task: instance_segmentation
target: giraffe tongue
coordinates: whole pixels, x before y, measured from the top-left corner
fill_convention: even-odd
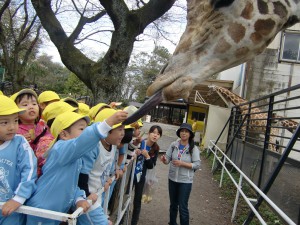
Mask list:
[[[157,92],[146,101],[135,113],[130,116],[121,124],[126,125],[127,125],[132,123],[136,121],[146,114],[163,100],[162,94],[162,90],[161,90]]]

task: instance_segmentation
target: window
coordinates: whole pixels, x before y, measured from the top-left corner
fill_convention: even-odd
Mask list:
[[[198,121],[204,121],[205,117],[205,113],[197,112],[193,111],[192,114],[192,119],[196,119]]]
[[[282,33],[281,46],[280,57],[280,61],[292,62],[296,63],[300,63],[300,57],[299,52],[300,48],[299,43],[300,45],[300,33],[295,31],[287,31],[287,30]]]

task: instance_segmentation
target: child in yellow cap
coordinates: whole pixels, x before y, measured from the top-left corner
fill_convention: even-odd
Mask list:
[[[41,111],[43,111],[47,105],[48,105],[54,102],[60,101],[60,97],[59,96],[56,92],[48,90],[49,91],[45,91],[41,93],[40,94],[38,97],[38,103],[40,107]]]
[[[99,140],[106,138],[109,132],[115,125],[120,123],[127,118],[127,112],[121,111],[112,115],[104,121],[100,123],[95,123],[88,127],[89,117],[73,112],[66,112],[59,115],[55,118],[51,127],[51,132],[54,138],[53,146],[49,150],[47,159],[42,169],[43,175],[37,181],[37,189],[32,197],[27,201],[26,205],[66,213],[72,206],[81,207],[86,211],[89,207],[88,203],[85,199],[85,192],[78,187],[78,177],[83,164],[81,157],[97,147]],[[27,225],[36,225],[40,224],[57,225],[61,222],[34,216],[27,216]]]
[[[14,100],[18,107],[26,110],[24,113],[19,116],[19,125],[18,134],[21,134],[26,138],[33,150],[35,152],[37,144],[40,138],[40,137],[45,135],[49,132],[43,121],[40,121],[40,116],[39,107],[37,101],[37,95],[35,91],[31,89],[22,89],[22,90],[16,93],[10,98]]]
[[[89,111],[90,109],[89,105],[85,104],[86,103],[79,102],[78,105],[78,113],[83,115],[87,116],[89,115]]]
[[[47,127],[50,129],[53,122],[56,117],[62,113],[71,111],[75,112],[77,109],[66,103],[62,101],[58,101],[50,104],[46,106],[42,113],[42,119],[47,123]],[[37,174],[39,178],[42,174],[42,167],[45,163],[44,153],[48,150],[51,143],[54,139],[53,135],[50,132],[49,134],[42,136],[39,141],[36,147],[35,155],[36,155],[38,162]]]
[[[107,108],[111,108],[108,104],[104,103],[99,103],[94,106],[90,108],[89,112],[89,116],[92,121],[93,123],[97,115],[102,109]]]
[[[19,114],[24,112],[26,110],[18,108],[14,101],[2,94],[0,97],[0,170],[0,202],[5,202],[0,213],[0,225],[22,224],[25,220],[24,214],[13,212],[17,209],[32,195],[36,188],[35,182],[36,178],[36,159],[30,146],[24,137],[20,135],[16,135],[18,128],[18,120]]]
[[[124,136],[124,126],[120,123],[114,125],[106,138],[100,140],[97,148],[90,152],[92,154],[83,156],[84,166],[81,171],[78,185],[84,189],[89,199],[95,202],[87,213],[82,215],[78,218],[77,223],[78,225],[99,224],[107,225],[107,219],[103,212],[102,206],[104,198],[104,192],[102,193],[102,197],[100,192],[103,186],[105,191],[108,189],[112,182],[110,178],[111,173],[116,173],[120,172],[119,168],[114,165],[116,161],[116,157],[118,156],[117,145],[119,145]],[[95,118],[95,122],[99,122],[104,121],[108,118],[116,113],[125,113],[125,111],[117,111],[110,108],[106,108],[101,110]],[[116,167],[116,171],[111,170]],[[119,174],[116,174],[117,179]]]
[[[69,104],[74,107],[78,108],[79,106],[77,100],[74,100],[76,99],[69,97],[65,97],[67,98],[64,98],[61,100]]]

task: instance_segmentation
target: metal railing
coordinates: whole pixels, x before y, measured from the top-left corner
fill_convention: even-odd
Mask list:
[[[242,196],[249,207],[255,215],[260,222],[260,223],[265,225],[267,224],[260,214],[251,202],[256,201],[256,199],[248,198],[242,189],[242,184],[244,180],[261,196],[278,215],[284,220],[286,224],[292,225],[296,225],[283,211],[256,186],[230,159],[215,143],[211,140],[208,146],[207,151],[208,151],[214,154],[212,166],[213,171],[215,164],[217,160],[222,167],[219,187],[222,187],[224,172],[226,172],[235,186],[237,190],[231,220],[232,222],[235,217],[237,208],[240,195]],[[235,168],[236,171],[240,174],[239,178],[239,182],[237,183],[230,172],[225,165],[228,163]]]
[[[126,211],[129,211],[130,204],[132,199],[132,191],[134,174],[134,170],[136,163],[136,159],[133,157],[128,163],[128,168],[130,165],[132,169],[127,171],[123,174],[121,182],[119,199],[118,203],[117,218],[112,224],[118,225],[122,219]],[[76,225],[78,217],[83,213],[83,209],[80,207],[74,212],[71,214],[58,212],[39,208],[31,207],[23,205],[18,208],[15,212],[39,217],[49,219],[55,220],[68,223],[68,225]],[[104,204],[103,209],[105,214],[107,215],[108,211],[109,196],[110,190],[110,186],[105,192]],[[130,173],[130,184],[129,182],[130,187],[128,195],[125,193],[126,185],[126,178]],[[124,196],[127,195],[128,197],[125,203],[123,205]],[[1,210],[5,202],[0,202],[0,208]],[[100,197],[104,190],[104,186],[100,192]],[[115,179],[115,175],[110,178],[114,181]],[[128,218],[126,218],[125,224],[128,224]]]

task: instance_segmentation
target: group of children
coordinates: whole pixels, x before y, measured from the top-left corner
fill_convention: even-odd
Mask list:
[[[30,216],[14,212],[23,205],[67,213],[81,206],[84,212],[77,220],[77,224],[109,224],[109,220],[103,211],[103,196],[101,196],[102,188],[106,191],[110,185],[112,191],[114,183],[110,178],[113,174],[117,179],[122,176],[124,164],[124,155],[130,142],[130,146],[138,146],[142,142],[142,149],[136,152],[138,156],[138,165],[136,169],[135,186],[142,184],[136,177],[143,178],[138,175],[146,164],[145,168],[151,168],[155,165],[159,148],[156,143],[162,132],[159,126],[150,129],[147,140],[141,140],[140,134],[141,120],[127,126],[121,125],[128,115],[128,110],[118,110],[107,104],[100,103],[91,108],[71,98],[61,99],[54,91],[46,91],[38,95],[32,89],[24,89],[8,97],[0,94],[0,202],[5,202],[1,209],[0,224],[7,225],[46,225],[55,225],[61,222],[36,216]],[[135,198],[134,209],[138,218],[140,208],[140,204]],[[136,139],[132,140],[135,135]]]

